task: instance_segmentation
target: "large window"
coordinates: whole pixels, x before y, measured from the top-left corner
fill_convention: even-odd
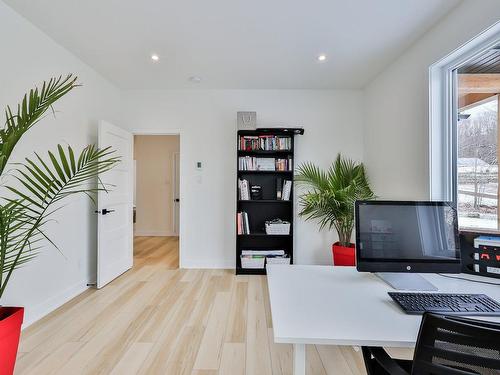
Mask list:
[[[432,200],[453,202],[457,206],[460,229],[480,230],[500,233],[500,195],[499,172],[500,150],[500,122],[499,118],[500,96],[500,21],[486,29],[468,42],[434,63],[429,68],[429,193]]]
[[[456,119],[456,192],[455,196],[458,210],[459,224],[461,228],[492,230],[500,230],[499,199],[500,201],[499,170],[498,166],[500,157],[499,140],[499,127],[500,59],[500,45],[487,51],[469,60],[456,70],[456,97],[458,112]]]
[[[498,94],[484,101],[480,101],[460,110],[457,125],[457,199],[460,226],[466,228],[499,229],[498,202],[500,194],[498,182]]]

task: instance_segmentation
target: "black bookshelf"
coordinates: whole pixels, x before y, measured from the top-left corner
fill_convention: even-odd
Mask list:
[[[244,211],[248,213],[249,220],[250,234],[239,234],[237,229],[236,242],[236,274],[246,275],[251,274],[261,275],[266,274],[266,269],[252,269],[242,268],[240,256],[243,249],[256,250],[283,249],[291,259],[292,264],[294,260],[293,245],[293,216],[294,211],[293,190],[293,170],[288,171],[267,171],[239,170],[239,158],[247,156],[254,157],[266,157],[280,159],[292,159],[292,170],[295,166],[294,148],[295,136],[303,134],[303,129],[291,128],[262,128],[255,130],[240,130],[237,134],[237,189],[238,189],[238,179],[247,179],[250,185],[260,185],[262,189],[262,199],[256,200],[240,200],[238,190],[237,193],[237,213]],[[240,150],[240,136],[264,136],[269,135],[284,137],[290,137],[291,143],[289,149],[283,150]],[[265,221],[278,218],[291,222],[290,235],[266,235],[265,230]],[[278,178],[292,181],[292,189],[289,200],[277,200],[276,195],[276,186]]]

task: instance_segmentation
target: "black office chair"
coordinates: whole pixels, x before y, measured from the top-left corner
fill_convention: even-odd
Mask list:
[[[383,348],[375,347],[363,347],[362,351],[368,375],[478,375],[500,375],[500,323],[496,323],[463,318],[455,316],[443,316],[427,313],[423,316],[418,336],[413,361],[398,360],[391,358]]]

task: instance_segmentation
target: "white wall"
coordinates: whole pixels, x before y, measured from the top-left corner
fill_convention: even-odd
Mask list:
[[[429,199],[428,118],[428,70],[429,66],[466,42],[500,19],[500,4],[498,0],[465,0],[418,41],[365,88],[365,115],[364,148],[366,164],[376,193],[383,198],[406,199]]]
[[[259,126],[304,126],[306,135],[297,137],[296,144],[296,162],[311,161],[327,168],[338,152],[358,160],[362,160],[362,95],[361,91],[297,90],[136,90],[124,92],[123,102],[127,127],[132,130],[151,131],[180,131],[181,173],[180,251],[182,267],[235,267],[236,155],[236,111],[255,110]],[[306,223],[296,217],[295,239],[296,262],[304,264],[318,263],[331,264],[330,246],[336,239],[336,234],[326,231],[319,233],[317,223]],[[198,160],[203,163],[203,171],[196,171],[195,164]]]
[[[16,105],[26,91],[34,85],[53,76],[72,72],[79,76],[79,80],[84,86],[80,87],[56,104],[57,116],[55,120],[51,114],[38,124],[21,140],[12,156],[11,161],[21,162],[24,157],[33,155],[34,150],[45,154],[48,149],[53,150],[58,143],[71,145],[78,151],[85,145],[96,140],[96,128],[98,119],[107,119],[119,123],[118,111],[119,91],[71,54],[58,45],[0,1],[0,43],[2,50],[0,61],[0,106]],[[61,212],[56,218],[59,222],[50,224],[49,235],[57,243],[63,254],[48,246],[42,250],[40,256],[23,268],[16,271],[0,304],[26,306],[25,324],[28,324],[44,315],[85,289],[87,283],[95,278],[96,234],[96,222],[91,204],[84,198],[74,198]]]

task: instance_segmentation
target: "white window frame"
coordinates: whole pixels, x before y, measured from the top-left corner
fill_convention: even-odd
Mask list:
[[[457,202],[456,155],[456,124],[458,110],[456,96],[456,78],[453,72],[467,61],[500,43],[500,21],[499,21],[445,57],[429,67],[429,163],[430,199]]]

